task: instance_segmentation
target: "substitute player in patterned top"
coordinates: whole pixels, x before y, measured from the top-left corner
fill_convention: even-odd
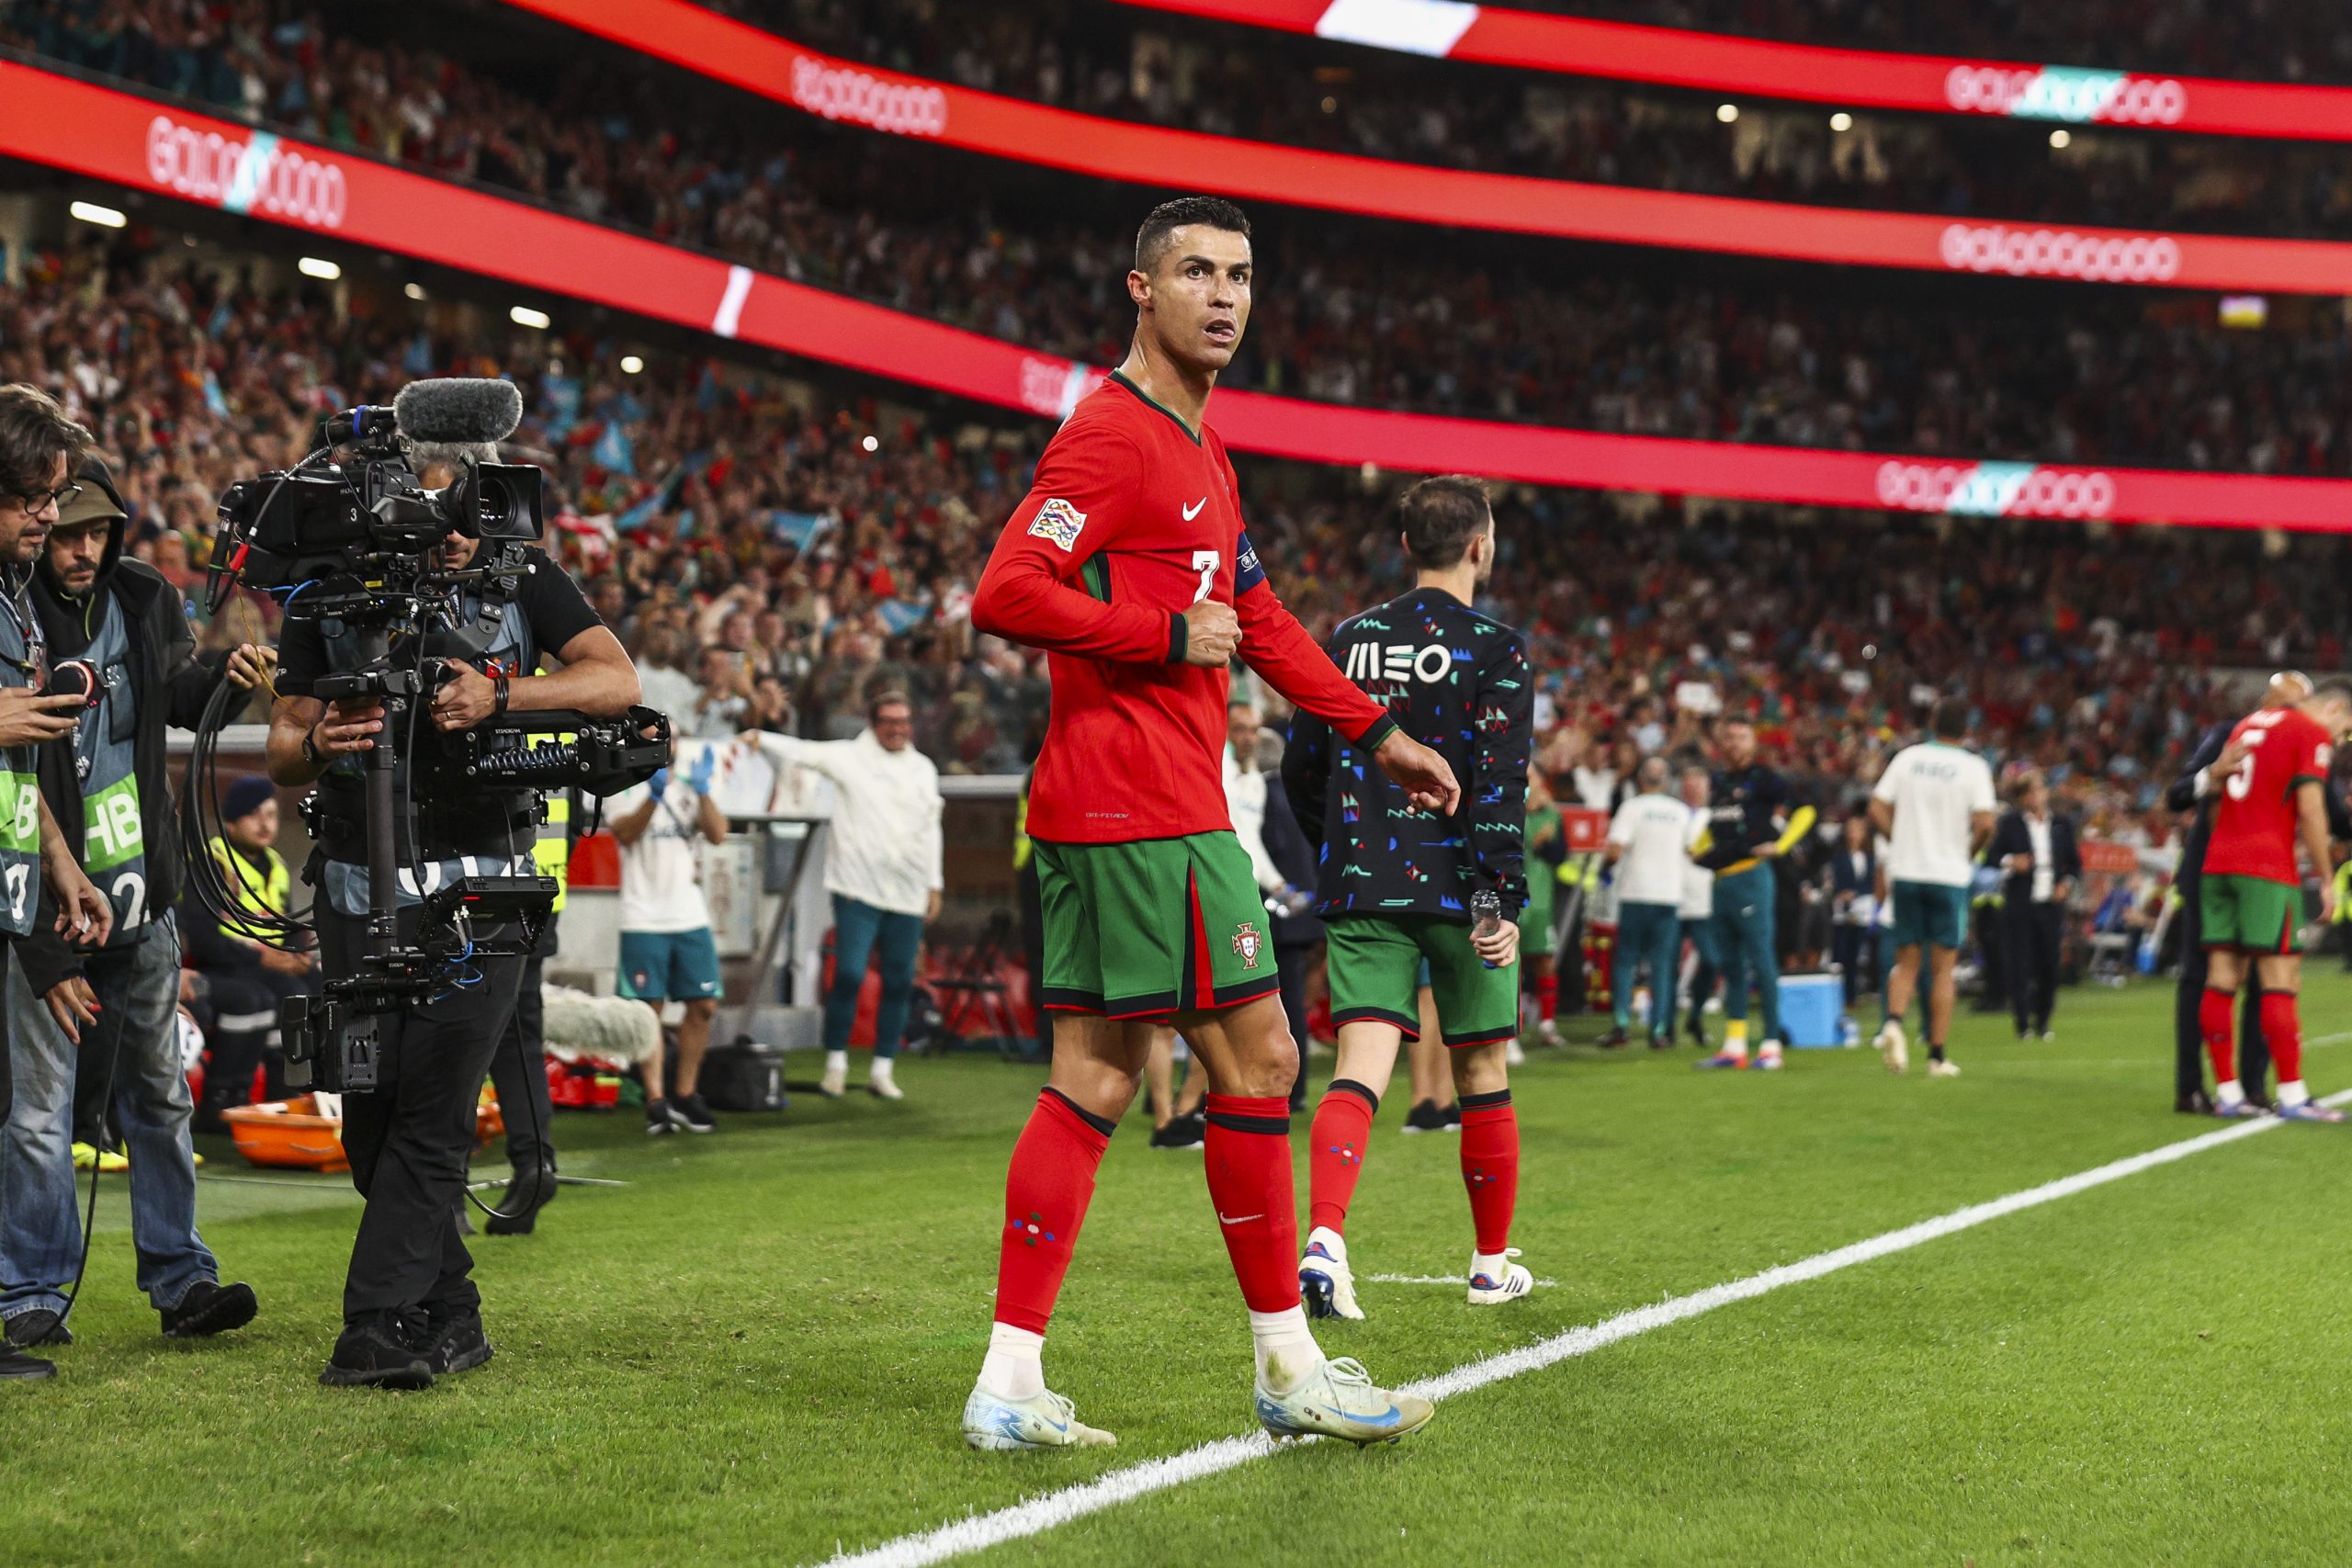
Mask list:
[[[1011,1161],[991,1343],[963,1417],[967,1442],[989,1450],[1109,1444],[1043,1382],[1041,1345],[1112,1129],[1133,1100],[1149,1045],[1142,1021],[1171,1021],[1208,1067],[1206,1182],[1252,1324],[1257,1417],[1276,1438],[1324,1434],[1361,1443],[1391,1440],[1428,1422],[1430,1403],[1377,1388],[1355,1362],[1324,1359],[1300,1307],[1287,1098],[1299,1059],[1281,1007],[1265,906],[1228,816],[1222,777],[1230,659],[1237,653],[1296,706],[1333,723],[1426,807],[1450,811],[1460,793],[1445,760],[1411,739],[1335,669],[1272,592],[1244,533],[1234,468],[1204,417],[1208,395],[1247,327],[1252,267],[1247,220],[1231,203],[1193,197],[1161,205],[1141,225],[1127,286],[1139,312],[1131,352],[1104,386],[1082,400],[1048,446],[978,586],[971,617],[977,628],[1049,651],[1053,705],[1026,818],[1039,872],[1046,953],[1041,997],[1055,1016],[1052,1071]]]
[[[1419,571],[1413,591],[1340,624],[1329,649],[1344,672],[1415,731],[1430,736],[1465,786],[1460,814],[1433,813],[1380,775],[1367,755],[1310,713],[1297,716],[1283,763],[1284,785],[1308,839],[1321,842],[1317,910],[1328,926],[1332,1019],[1339,1034],[1335,1076],[1315,1115],[1310,1141],[1310,1227],[1298,1278],[1312,1314],[1361,1319],[1343,1231],[1376,1111],[1403,1039],[1420,1036],[1416,978],[1426,962],[1462,1113],[1460,1164],[1476,1232],[1467,1297],[1473,1306],[1522,1298],[1533,1281],[1509,1245],[1521,1153],[1505,1057],[1518,1027],[1517,921],[1525,904],[1524,822],[1532,724],[1532,683],[1521,635],[1469,604],[1495,566],[1495,524],[1483,485],[1453,475],[1420,480],[1404,492],[1398,509],[1404,544]],[[1497,897],[1498,920],[1482,931],[1472,904],[1481,892]]]
[[[2352,726],[2352,682],[2332,678],[2290,707],[2266,707],[2244,718],[2232,732],[2228,750],[2244,753],[2222,784],[2199,886],[2201,931],[2207,953],[2207,978],[2199,1010],[2200,1032],[2216,1071],[2213,1113],[2225,1119],[2258,1115],[2239,1081],[2235,1058],[2234,998],[2251,955],[2261,988],[2260,1022],[2278,1078],[2273,1109],[2283,1119],[2340,1122],[2343,1112],[2312,1103],[2301,1077],[2299,1009],[2301,880],[2295,857],[2299,840],[2320,877],[2323,925],[2336,914],[2324,794],[2334,747]]]

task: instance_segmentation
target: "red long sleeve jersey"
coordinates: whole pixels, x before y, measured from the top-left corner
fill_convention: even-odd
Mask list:
[[[2206,874],[2237,874],[2293,886],[2301,882],[2297,863],[2300,826],[2297,789],[2305,781],[2325,784],[2331,766],[2332,744],[2324,727],[2296,708],[2265,708],[2239,722],[2230,739],[2247,742],[2252,750],[2223,782],[2202,867]]]
[[[1282,694],[1360,745],[1377,746],[1393,722],[1332,664],[1267,584],[1243,528],[1236,475],[1218,436],[1205,426],[1198,438],[1173,414],[1117,373],[1080,403],[1041,456],[1031,491],[1010,518],[978,587],[971,615],[977,628],[1049,652],[1051,718],[1033,781],[1027,831],[1046,842],[1100,843],[1173,837],[1231,828],[1221,774],[1229,684],[1227,670],[1185,664],[1183,610],[1205,597],[1232,604],[1241,626],[1241,658]]]

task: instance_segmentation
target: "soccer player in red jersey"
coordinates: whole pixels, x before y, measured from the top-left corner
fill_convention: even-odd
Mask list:
[[[1274,1436],[1331,1435],[1360,1443],[1391,1440],[1427,1423],[1430,1403],[1376,1387],[1355,1362],[1324,1358],[1301,1307],[1287,1097],[1299,1062],[1281,1006],[1265,908],[1227,814],[1222,774],[1230,660],[1237,653],[1274,689],[1351,740],[1428,810],[1451,812],[1460,789],[1444,760],[1404,733],[1332,664],[1269,587],[1243,528],[1236,474],[1204,412],[1212,388],[1241,341],[1252,300],[1248,220],[1230,202],[1189,197],[1156,208],[1140,228],[1127,286],[1138,313],[1131,351],[1106,383],[1080,402],[1041,456],[1029,494],[1012,514],[978,587],[971,617],[978,629],[1048,650],[1053,705],[1026,819],[1040,878],[1046,954],[1040,997],[1055,1013],[1052,1071],[1011,1158],[992,1339],[962,1420],[967,1443],[998,1450],[1112,1443],[1044,1384],[1041,1346],[1110,1134],[1135,1095],[1151,1032],[1135,1021],[1171,1021],[1208,1068],[1206,1183],[1250,1314],[1256,1352],[1256,1415]]]
[[[2323,923],[2334,921],[2335,906],[2324,795],[2334,747],[2352,726],[2352,682],[2330,679],[2291,706],[2265,707],[2243,719],[2233,731],[2223,757],[2235,759],[2222,784],[2199,890],[2199,910],[2209,968],[2199,1010],[2200,1032],[2216,1071],[2213,1113],[2229,1119],[2256,1115],[2237,1077],[2233,1000],[2250,955],[2261,987],[2260,1023],[2279,1079],[2273,1105],[2278,1115],[2290,1120],[2341,1122],[2344,1113],[2313,1103],[2302,1080],[2297,991],[2300,984],[2301,876],[2296,859],[2298,840],[2321,876]]]

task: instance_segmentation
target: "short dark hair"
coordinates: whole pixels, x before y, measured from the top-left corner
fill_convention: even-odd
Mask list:
[[[1137,231],[1134,257],[1135,271],[1150,274],[1167,249],[1173,231],[1182,226],[1201,225],[1250,237],[1251,231],[1249,220],[1239,206],[1222,198],[1204,196],[1190,196],[1169,200],[1153,209]]]
[[[910,697],[903,691],[889,689],[874,695],[868,703],[867,715],[869,725],[878,722],[882,709],[893,705],[905,707],[911,722],[913,706]]]
[[[1966,699],[1955,696],[1945,696],[1935,703],[1930,713],[1930,728],[1936,739],[1948,740],[1961,739],[1967,733],[1970,709]]]
[[[2317,682],[2311,694],[2313,698],[2324,696],[2352,705],[2352,679],[2341,676],[2333,676]]]
[[[1472,538],[1485,532],[1493,519],[1485,482],[1476,478],[1459,474],[1437,476],[1419,480],[1402,492],[1397,502],[1398,522],[1408,551],[1419,567],[1434,570],[1453,567],[1462,559]]]
[[[0,496],[19,498],[50,489],[60,456],[65,458],[65,472],[70,476],[76,472],[95,442],[90,431],[68,416],[51,395],[28,383],[16,383],[0,388]]]

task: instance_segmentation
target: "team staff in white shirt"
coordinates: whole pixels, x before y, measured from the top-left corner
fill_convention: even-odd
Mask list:
[[[1870,809],[1874,825],[1892,840],[1888,863],[1893,901],[1893,941],[1898,955],[1888,990],[1887,1019],[1876,1040],[1891,1072],[1905,1072],[1908,1057],[1902,1025],[1917,983],[1924,949],[1931,973],[1927,1030],[1930,1077],[1959,1076],[1945,1049],[1956,996],[1954,972],[1958,952],[1964,940],[1975,854],[1992,835],[1996,801],[1991,773],[1984,758],[1960,745],[1968,727],[1967,703],[1947,696],[1932,707],[1930,741],[1907,748],[1890,761],[1874,790]]]
[[[882,982],[868,1090],[885,1100],[904,1098],[895,1080],[895,1060],[904,1032],[925,924],[938,916],[943,882],[942,799],[935,765],[914,746],[911,702],[901,693],[885,692],[869,703],[867,728],[850,741],[815,742],[763,731],[748,736],[777,766],[806,766],[836,785],[825,876],[834,910],[835,968],[825,1003],[823,1094],[836,1099],[845,1091],[848,1042],[865,971],[877,954]]]
[[[1707,1046],[1702,1016],[1707,1002],[1713,994],[1722,973],[1722,954],[1714,923],[1713,893],[1715,872],[1691,859],[1685,860],[1679,913],[1681,937],[1689,941],[1696,957],[1691,975],[1685,1030],[1697,1046]],[[1712,776],[1706,765],[1692,762],[1682,769],[1680,799],[1693,815],[1694,832],[1709,820]]]
[[[1607,835],[1603,854],[1615,870],[1618,919],[1613,970],[1613,1030],[1600,1042],[1604,1046],[1623,1045],[1630,1038],[1632,997],[1637,965],[1649,969],[1653,1001],[1647,1023],[1652,1049],[1671,1045],[1673,1000],[1678,977],[1684,876],[1695,828],[1691,809],[1668,791],[1671,770],[1663,756],[1643,759],[1635,772],[1636,793],[1618,807]]]

